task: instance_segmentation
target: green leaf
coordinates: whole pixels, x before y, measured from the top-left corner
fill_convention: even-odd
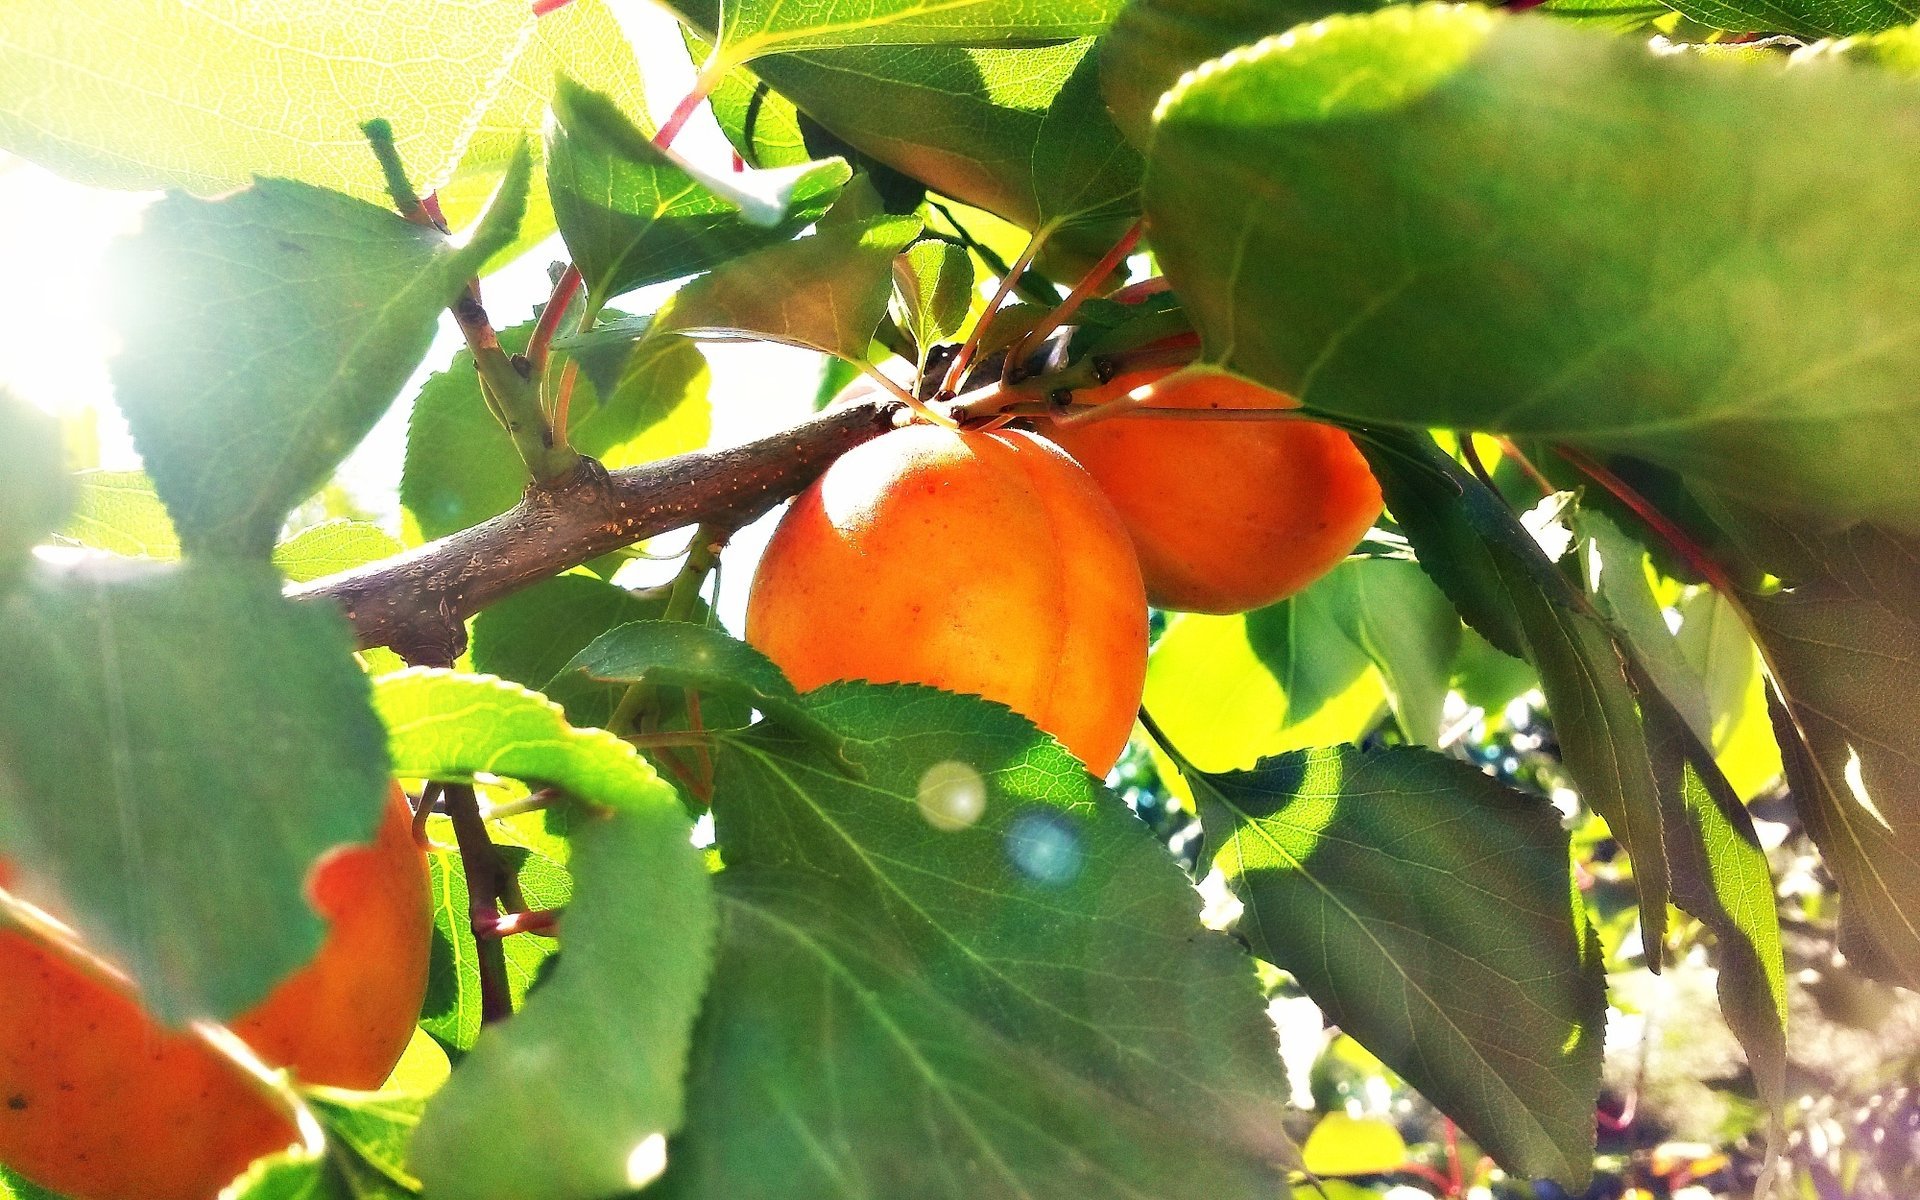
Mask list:
[[[1414,747],[1367,754],[1348,746],[1290,753],[1244,773],[1190,774],[1212,858],[1248,910],[1238,926],[1259,955],[1293,973],[1326,1014],[1444,1110],[1511,1172],[1583,1185],[1590,1173],[1606,1005],[1599,951],[1569,874],[1569,843],[1552,806],[1500,785],[1468,764]]]
[[[255,175],[292,179],[374,200],[385,195],[380,169],[360,134],[360,123],[381,116],[395,121],[400,151],[426,192],[443,183],[504,71],[519,51],[533,21],[525,4],[509,0],[403,6],[361,0],[294,10],[236,0],[212,0],[185,8],[165,0],[84,0],[10,12],[0,39],[0,145],[86,184],[129,189],[184,188],[207,196],[247,185]]]
[[[1102,42],[1099,56],[1102,91],[1116,123],[1134,145],[1144,148],[1150,143],[1152,118],[1161,96],[1175,85],[1185,73],[1216,57],[1307,22],[1339,13],[1378,7],[1372,2],[1346,6],[1335,0],[1134,0],[1123,9]]]
[[[64,1199],[31,1183],[0,1164],[0,1200],[62,1200]]]
[[[1682,598],[1676,606],[1683,620],[1676,638],[1679,651],[1694,675],[1702,680],[1707,701],[1707,739],[1723,772],[1742,800],[1752,800],[1780,779],[1784,767],[1767,712],[1766,689],[1761,657],[1734,604],[1716,592],[1702,588]]]
[[[687,1049],[712,962],[716,920],[712,888],[680,802],[629,745],[602,730],[572,729],[559,708],[534,693],[495,679],[413,669],[381,680],[375,700],[390,732],[397,773],[457,781],[481,772],[552,785],[589,806],[569,830],[574,890],[559,931],[565,963],[510,1021],[486,1029],[426,1111],[413,1143],[410,1162],[429,1194],[449,1200],[517,1200],[525,1195],[580,1200],[644,1186],[658,1169],[651,1156],[682,1123]]]
[[[1382,674],[1389,703],[1404,734],[1415,742],[1433,744],[1439,737],[1453,662],[1457,656],[1463,628],[1450,601],[1415,562],[1375,557],[1348,560],[1302,594],[1328,614],[1343,636],[1360,649]]]
[[[1575,516],[1582,574],[1597,609],[1630,639],[1634,654],[1631,667],[1648,721],[1653,766],[1662,791],[1665,845],[1672,863],[1674,902],[1709,926],[1720,947],[1719,995],[1724,1014],[1746,1051],[1762,1101],[1778,1109],[1785,1096],[1787,1002],[1784,963],[1773,878],[1749,813],[1711,759],[1709,700],[1664,621],[1648,582],[1645,553],[1600,512],[1582,511]]]
[[[1318,1176],[1392,1174],[1407,1164],[1410,1156],[1404,1140],[1396,1127],[1387,1120],[1351,1116],[1343,1111],[1331,1111],[1320,1117],[1302,1147],[1302,1158],[1307,1170]]]
[[[844,162],[804,163],[726,181],[693,173],[681,160],[658,148],[606,96],[562,78],[553,98],[555,120],[547,147],[548,188],[562,235],[586,282],[591,306],[640,286],[707,270],[750,250],[786,240],[822,215],[851,172]]]
[[[734,149],[749,166],[761,169],[802,164],[813,157],[807,145],[795,104],[746,67],[737,66],[725,72],[708,97],[713,116]],[[684,24],[681,32],[695,64],[704,62],[712,52],[712,44]]]
[[[1787,582],[1776,595],[1744,597],[1777,690],[1773,720],[1795,804],[1840,887],[1842,951],[1862,971],[1912,987],[1920,987],[1920,796],[1920,742],[1909,716],[1915,705],[1915,667],[1920,655],[1920,541],[1868,525],[1826,535],[1777,524],[1763,527],[1778,547],[1768,560]]]
[[[371,1197],[355,1194],[338,1165],[331,1157],[314,1157],[303,1149],[291,1149],[258,1160],[221,1193],[222,1200],[392,1200],[388,1197]]]
[[[717,630],[683,621],[639,620],[622,624],[598,636],[564,665],[563,672],[625,687],[643,682],[697,690],[731,699],[796,732],[811,737],[843,763],[847,762],[844,739],[810,711],[781,670],[760,651]]]
[[[812,349],[856,361],[864,360],[889,299],[892,261],[921,231],[917,217],[884,216],[851,224],[822,225],[812,236],[745,254],[682,288],[655,317],[652,333],[680,333],[695,337],[757,337]]]
[[[264,565],[167,565],[101,561],[35,573],[0,603],[0,655],[9,665],[8,687],[0,690],[0,757],[21,786],[18,797],[0,791],[0,843],[37,893],[138,982],[146,1005],[169,1024],[243,1012],[319,948],[324,927],[305,899],[304,881],[317,856],[338,845],[370,840],[386,805],[389,774],[382,733],[367,704],[367,681],[351,660],[352,636],[335,612],[283,600],[277,575]]]
[[[666,603],[665,597],[645,597],[603,581],[571,573],[542,582],[483,610],[473,621],[471,647],[474,669],[496,675],[540,691],[564,707],[570,724],[583,728],[605,725],[625,685],[603,685],[566,671],[577,654],[602,634],[626,623],[663,617]]]
[[[942,193],[1031,229],[1049,221],[1109,223],[1080,234],[1094,255],[1103,252],[1138,208],[1143,161],[1110,120],[1099,90],[1097,42],[1085,38],[1050,45],[898,46],[841,49],[780,56],[759,61],[755,70],[821,125],[860,150]]]
[[[114,254],[116,309],[125,348],[112,366],[116,397],[187,551],[266,556],[291,506],[315,491],[384,412],[427,350],[442,310],[480,263],[512,238],[525,199],[525,158],[474,237],[462,247],[362,201],[284,180],[263,180],[244,191],[213,202],[174,195],[149,208],[143,230]]]
[[[64,469],[59,423],[0,388],[0,584],[6,583],[34,545],[58,528],[74,505],[74,490]]]
[[[1461,627],[1452,605],[1415,563],[1381,558],[1350,559],[1293,598],[1238,616],[1175,615],[1150,655],[1145,704],[1186,755],[1210,770],[1251,766],[1262,757],[1294,749],[1357,740],[1375,723],[1383,697],[1390,702],[1410,738],[1436,741]]]
[[[403,547],[397,540],[377,526],[364,522],[336,519],[306,528],[274,548],[273,561],[290,582],[301,583],[354,569],[400,553]]]
[[[90,470],[75,473],[77,500],[72,516],[60,536],[76,544],[125,556],[175,559],[180,556],[180,545],[171,519],[145,472]]]
[[[302,1089],[302,1098],[319,1120],[337,1154],[348,1158],[352,1165],[346,1172],[350,1178],[369,1178],[399,1194],[418,1193],[420,1184],[404,1167],[406,1148],[419,1121],[425,1099],[400,1093],[364,1093],[317,1087]]]
[[[670,6],[703,30],[718,30],[718,41],[725,63],[738,64],[763,55],[842,46],[915,46],[943,43],[999,44],[1084,37],[1099,33],[1122,7],[1124,0],[1052,0],[1042,5],[1023,0],[835,0],[802,6],[787,5],[780,0],[680,0]]]
[[[1145,197],[1155,250],[1215,357],[1315,408],[1372,422],[1496,430],[1642,457],[1766,510],[1801,513],[1830,526],[1868,517],[1920,532],[1920,490],[1884,485],[1907,465],[1903,447],[1920,437],[1920,335],[1887,316],[1920,290],[1920,213],[1905,182],[1920,173],[1920,142],[1901,133],[1920,121],[1920,81],[1817,57],[1796,65],[1653,53],[1643,42],[1468,6],[1434,5],[1332,19],[1193,73],[1161,109]],[[1844,130],[1788,169],[1773,149],[1783,129]],[[1779,346],[1803,350],[1782,365]]]
[[[955,336],[965,322],[974,294],[974,270],[971,256],[964,246],[942,240],[930,239],[915,243],[893,261],[893,303],[900,315],[900,322],[923,356],[933,345]]]
[[[471,1050],[481,1030],[482,1019],[479,977],[466,881],[457,852],[436,850],[429,852],[429,871],[434,914],[434,928],[427,988],[420,1025],[443,1045],[462,1051]],[[564,908],[573,890],[565,870],[545,856],[519,846],[499,845],[497,852],[511,869],[530,907],[542,909]],[[523,934],[503,939],[503,953],[509,997],[518,1008],[558,948],[553,938]]]
[[[421,387],[413,407],[400,486],[400,501],[426,538],[436,538],[476,524],[514,506],[527,484],[526,470],[507,433],[485,408],[470,352],[457,353],[447,370],[431,376]],[[710,437],[709,370],[696,347],[664,339],[628,356],[619,364],[616,386],[605,400],[590,377],[578,379],[569,408],[569,442],[609,467],[633,465],[701,447]],[[503,347],[511,354],[523,350],[535,326],[531,321],[498,334]]]
[[[769,723],[723,741],[713,808],[726,897],[722,963],[701,1031],[687,1148],[670,1181],[687,1195],[843,1195],[852,1180],[886,1195],[1271,1196],[1275,1182],[1262,1164],[1293,1155],[1278,1122],[1287,1089],[1249,962],[1227,938],[1202,928],[1192,885],[1140,822],[1047,737],[1002,706],[923,688],[834,683],[804,698],[817,717],[845,736],[861,776],[855,780],[812,741]]]
[[[1632,650],[1545,555],[1527,528],[1489,491],[1423,434],[1376,431],[1358,441],[1381,485],[1385,501],[1426,569],[1468,624],[1497,649],[1526,660],[1536,669],[1560,741],[1563,764],[1587,805],[1600,814],[1632,860],[1645,945],[1663,941],[1670,884],[1658,788],[1637,695],[1628,673]]]

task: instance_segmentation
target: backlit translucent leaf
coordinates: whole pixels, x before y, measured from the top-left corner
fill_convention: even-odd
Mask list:
[[[856,361],[864,360],[889,299],[892,260],[921,232],[918,218],[884,216],[854,223],[823,225],[813,235],[743,255],[684,287],[661,311],[651,327],[655,335],[671,332],[706,338],[757,337],[812,349]]]
[[[1920,437],[1920,326],[1902,316],[1920,287],[1920,212],[1908,182],[1920,174],[1920,79],[1825,58],[1786,63],[1653,53],[1643,42],[1471,6],[1434,5],[1331,20],[1197,70],[1167,101],[1157,122],[1146,200],[1154,249],[1216,357],[1314,407],[1374,422],[1496,430],[1638,455],[1764,510],[1799,513],[1826,525],[1870,518],[1920,532],[1920,489],[1885,485],[1907,466],[1904,448]],[[1787,130],[1835,130],[1800,158],[1774,152]]]
[[[143,459],[187,549],[265,557],[289,508],[317,489],[381,416],[427,350],[442,311],[481,262],[513,238],[525,200],[526,161],[523,156],[489,215],[464,247],[366,202],[285,180],[268,180],[214,202],[174,195],[149,209],[142,232],[119,246],[113,258],[117,322],[126,346],[111,366],[117,395]]]
[[[179,187],[207,195],[246,185],[252,176],[282,176],[376,201],[384,196],[381,173],[360,132],[359,123],[381,116],[394,122],[399,150],[425,191],[445,180],[493,91],[532,31],[533,19],[524,0],[440,0],[426,4],[392,4],[363,0],[261,4],[243,0],[74,0],[63,4],[13,4],[0,28],[0,144],[84,183],[132,189]]]
[[[351,570],[399,553],[402,548],[399,541],[377,526],[368,523],[341,519],[325,522],[303,530],[274,548],[273,561],[290,582],[300,583]]]
[[[716,917],[711,884],[680,802],[630,746],[602,730],[574,730],[557,707],[536,694],[496,679],[415,670],[383,678],[376,693],[400,774],[460,780],[478,771],[556,787],[587,805],[569,828],[574,889],[559,930],[564,965],[509,1021],[487,1028],[423,1115],[409,1161],[430,1194],[450,1200],[520,1200],[528,1196],[586,1200],[645,1185],[659,1168],[642,1148],[660,1146],[681,1126],[688,1041],[712,963]]]
[[[1567,837],[1552,806],[1507,788],[1460,761],[1410,747],[1371,754],[1342,746],[1269,758],[1253,771],[1191,777],[1213,859],[1248,909],[1238,925],[1259,955],[1292,972],[1331,1018],[1439,1106],[1511,1171],[1583,1184],[1591,1168],[1605,1001],[1599,952],[1569,874]]]
[[[170,1022],[242,1012],[318,948],[323,927],[305,899],[304,884],[313,860],[333,846],[370,839],[386,803],[388,774],[383,736],[367,704],[367,684],[351,658],[352,637],[336,613],[283,600],[278,576],[264,564],[175,565],[105,561],[35,574],[0,601],[0,658],[8,663],[8,686],[0,690],[0,758],[22,786],[19,797],[0,791],[0,843],[27,877],[21,886],[70,919],[89,943],[131,972],[151,1009]]]
[[[61,536],[80,545],[128,556],[170,559],[179,558],[180,546],[173,524],[145,472],[92,470],[76,473],[76,507]]]

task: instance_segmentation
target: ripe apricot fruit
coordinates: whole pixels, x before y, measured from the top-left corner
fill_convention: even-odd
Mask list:
[[[254,1159],[298,1142],[297,1129],[232,1064],[189,1031],[160,1027],[133,996],[64,949],[19,928],[0,930],[0,1161],[42,1186],[80,1200],[210,1200]],[[267,1064],[289,1068],[300,1081],[369,1090],[382,1084],[411,1037],[424,996],[431,934],[430,901],[424,855],[411,836],[410,811],[398,787],[374,843],[343,848],[322,859],[309,877],[308,897],[329,928],[318,955],[230,1026]]]
[[[760,560],[748,603],[747,636],[805,690],[839,679],[920,683],[1003,702],[1053,735],[1098,775],[1112,767],[1127,742],[1144,684],[1148,614],[1140,574],[1124,527],[1093,481],[1062,451],[1032,434],[1016,431],[970,433],[916,424],[883,435],[847,453],[792,504]]]
[[[1131,533],[1150,601],[1161,608],[1220,614],[1243,612],[1285,599],[1322,576],[1346,557],[1382,512],[1381,492],[1364,458],[1344,430],[1303,420],[1209,420],[1128,416],[1049,428],[1046,434],[1069,452],[1100,485]],[[1176,409],[1240,409],[1293,407],[1293,399],[1224,374],[1193,374],[1154,389],[1145,407]],[[1165,379],[1177,368],[1157,367],[1121,374],[1105,385],[1076,394],[1079,403],[1106,404]]]

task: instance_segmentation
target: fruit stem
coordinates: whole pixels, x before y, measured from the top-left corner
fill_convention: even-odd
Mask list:
[[[930,406],[911,391],[887,376],[875,365],[864,360],[854,364],[862,373],[882,386],[886,391],[904,404],[918,416],[930,423],[951,429],[957,427],[956,422],[948,415]]]
[[[941,397],[950,398],[962,382],[989,324],[1015,285],[1056,227],[1052,221],[1037,228],[1009,270],[1003,274],[999,285],[964,343],[950,364],[939,391]]]
[[[655,147],[664,150],[669,148],[702,102],[707,98],[723,79],[730,65],[722,56],[720,47],[716,45],[698,70],[690,90],[678,103],[652,138]]]
[[[1143,234],[1144,219],[1134,221],[1127,231],[1081,279],[1062,302],[1058,305],[1038,324],[1014,344],[1007,357],[1005,371],[1012,371],[1014,364],[1023,360],[1032,347],[1043,341],[1076,313],[1079,307],[1102,285],[1133,251]]]

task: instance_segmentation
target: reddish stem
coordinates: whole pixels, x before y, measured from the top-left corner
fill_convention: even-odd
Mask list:
[[[1730,598],[1738,594],[1738,589],[1723,567],[1708,555],[1697,542],[1642,495],[1607,468],[1578,450],[1563,444],[1553,447],[1560,456],[1596,482],[1631,510],[1666,542],[1668,546],[1714,587]]]
[[[1063,301],[1044,319],[1017,342],[1006,358],[1007,369],[1011,370],[1028,352],[1073,316],[1079,307],[1097,290],[1136,247],[1142,236],[1144,220],[1134,222],[1128,230],[1082,278]]]
[[[1155,276],[1126,286],[1113,293],[1111,299],[1118,303],[1127,304],[1137,304],[1151,296],[1161,294],[1170,290],[1170,284],[1164,276]]]
[[[552,934],[557,928],[563,909],[539,910],[511,912],[499,917],[492,926],[491,937],[502,938],[520,933]]]
[[[1440,1190],[1443,1195],[1450,1194],[1448,1179],[1433,1168],[1425,1164],[1410,1160],[1395,1168],[1395,1173],[1414,1176]]]
[[[556,280],[549,298],[528,344],[527,353],[534,378],[543,378],[550,355],[551,344],[567,309],[580,290],[582,277],[577,267],[570,263]]]
[[[533,0],[531,7],[533,15],[537,17],[545,16],[568,5],[573,0]]]
[[[978,321],[950,364],[939,390],[943,398],[951,398],[961,384],[979,346],[980,339],[995,315],[1035,257],[1052,230],[1052,225],[1043,225],[1033,233],[1024,249],[1005,274]]]
[[[1452,1118],[1443,1118],[1449,1185],[1447,1195],[1451,1197],[1460,1197],[1463,1187],[1463,1174],[1459,1148],[1458,1129]]]

